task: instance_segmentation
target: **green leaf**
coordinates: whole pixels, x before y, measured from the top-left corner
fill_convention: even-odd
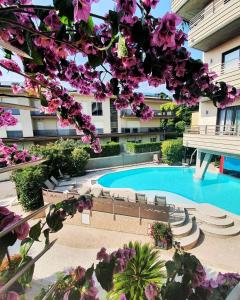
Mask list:
[[[79,290],[76,288],[70,290],[70,294],[68,295],[68,299],[71,300],[79,300],[81,295],[80,294]]]
[[[46,218],[47,225],[48,225],[51,231],[56,232],[60,230],[63,226],[63,221],[60,215],[54,210],[53,212],[50,210]]]
[[[118,48],[118,57],[120,58],[124,57],[128,57],[128,50],[126,46],[125,38],[121,35],[119,35]]]
[[[105,52],[101,52],[99,55],[95,55],[89,54],[88,57],[88,61],[90,65],[94,68],[95,68],[101,65],[104,61],[105,54],[102,54]]]
[[[45,245],[49,245],[49,237],[50,229],[48,228],[43,231],[43,232],[45,239]]]
[[[38,223],[31,227],[31,228],[29,232],[29,237],[33,239],[35,241],[39,241],[40,233],[41,235],[41,219]]]
[[[48,102],[45,96],[46,95],[41,94],[40,97],[40,102],[42,106],[47,107],[48,107]]]
[[[80,26],[83,31],[84,32],[90,35],[91,34],[94,32],[94,25],[93,18],[90,16],[87,22],[82,21]]]
[[[19,283],[24,287],[31,283],[33,276],[35,265],[33,264],[30,268],[29,267],[25,273],[18,279]],[[26,256],[21,263],[21,264],[17,270],[21,270],[25,265],[31,261],[32,261],[32,257],[28,256]]]
[[[172,261],[167,261],[165,265],[167,272],[168,277],[172,277],[176,270],[176,267],[174,262]]]
[[[73,1],[71,0],[53,0],[54,7],[59,11],[59,15],[60,17],[64,16],[68,18],[68,20],[73,21],[73,10],[74,12]]]
[[[91,268],[88,268],[85,273],[85,279],[88,280],[92,278],[94,271],[94,264],[92,264]]]
[[[65,25],[69,25],[69,20],[67,16],[61,16],[60,19],[61,23]]]
[[[14,233],[11,232],[7,234],[0,239],[0,266],[1,264],[1,263],[6,254],[6,252],[9,246],[15,245],[13,244],[16,242],[17,238],[15,233]]]
[[[100,262],[97,264],[95,272],[97,279],[101,285],[101,287],[107,291],[110,291],[112,287],[113,283],[113,273],[115,265],[115,260],[113,259],[108,263],[104,262]]]
[[[28,237],[29,238],[27,238],[21,242],[20,251],[21,256],[24,257],[26,256],[33,243],[33,239]]]

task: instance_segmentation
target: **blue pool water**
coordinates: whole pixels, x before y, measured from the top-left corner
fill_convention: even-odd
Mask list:
[[[180,195],[198,203],[208,203],[224,209],[230,212],[240,215],[240,179],[235,178],[225,175],[219,174],[207,173],[203,181],[201,181],[194,179],[193,175],[195,171],[193,168],[171,167],[150,167],[146,168],[140,168],[110,173],[101,177],[98,181],[98,183],[105,187],[120,188],[130,188],[139,191],[164,191],[174,193]]]

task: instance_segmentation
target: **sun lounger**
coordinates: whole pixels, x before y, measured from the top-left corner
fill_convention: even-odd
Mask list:
[[[147,203],[147,199],[145,194],[136,193],[136,202],[143,203]]]
[[[50,190],[58,191],[61,192],[70,191],[75,187],[72,185],[64,186],[60,187],[56,187],[54,183],[49,180],[46,180],[44,183],[46,187]]]
[[[103,188],[99,185],[97,184],[93,186],[92,185],[91,191],[91,195],[98,198],[99,197],[101,196]]]
[[[164,196],[155,196],[155,205],[161,206],[165,207],[163,206],[166,206],[166,197]]]
[[[66,180],[58,180],[53,176],[51,176],[50,179],[55,185],[56,186],[63,186],[74,185],[75,187],[76,183],[76,179],[70,178],[72,179]]]
[[[70,179],[71,177],[71,176],[67,174],[63,174],[61,170],[59,168],[59,172],[60,178],[62,178],[66,180]]]

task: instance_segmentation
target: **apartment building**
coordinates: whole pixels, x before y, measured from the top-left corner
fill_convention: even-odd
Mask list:
[[[189,23],[189,46],[200,50],[204,52],[203,56],[204,62],[209,64],[210,70],[215,71],[218,75],[217,81],[224,81],[240,89],[240,0],[172,0],[172,10]],[[220,155],[237,162],[240,157],[240,99],[233,104],[224,109],[217,109],[209,99],[202,99],[199,108],[198,122],[197,126],[192,126],[184,135],[184,145],[188,147],[193,147],[198,149],[198,156],[196,174],[196,178],[202,178],[204,175],[213,155]],[[238,165],[233,163],[232,165]]]
[[[152,96],[146,96],[145,101],[151,106],[155,113],[153,119],[149,121],[141,121],[131,112],[130,108],[120,111],[116,111],[114,104],[114,99],[107,99],[103,102],[96,102],[92,96],[88,96],[80,95],[75,92],[71,92],[75,100],[81,102],[84,112],[92,117],[92,123],[96,126],[99,136],[103,142],[114,141],[124,143],[128,141],[145,142],[153,142],[158,141],[163,138],[163,133],[160,129],[160,121],[162,118],[173,119],[175,116],[170,112],[164,112],[160,111],[160,105],[170,101],[170,100]],[[40,102],[36,100],[27,98],[25,94],[20,97],[14,97],[10,85],[0,85],[0,106],[4,106],[8,110],[14,102],[15,107],[12,112],[18,120],[17,126],[4,128],[0,128],[0,138],[7,142],[21,141],[25,146],[34,143],[44,143],[56,140],[60,138],[68,138],[79,139],[82,133],[78,133],[71,127],[61,127],[58,122],[56,114],[46,115],[40,111]],[[170,136],[175,133],[168,132]],[[8,97],[3,95],[10,95]]]

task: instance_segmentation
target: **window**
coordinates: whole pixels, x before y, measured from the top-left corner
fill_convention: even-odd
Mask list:
[[[103,114],[102,107],[102,103],[98,102],[94,102],[93,104],[92,102],[92,115],[95,116],[102,116]]]
[[[239,67],[240,53],[240,46],[239,46],[235,48],[222,54],[222,61],[224,65],[223,66],[223,71],[229,71],[227,70],[237,69]]]
[[[20,113],[19,109],[9,108],[4,108],[5,111],[11,111],[12,113],[12,115],[20,115]]]
[[[150,142],[157,142],[157,138],[150,138]]]

